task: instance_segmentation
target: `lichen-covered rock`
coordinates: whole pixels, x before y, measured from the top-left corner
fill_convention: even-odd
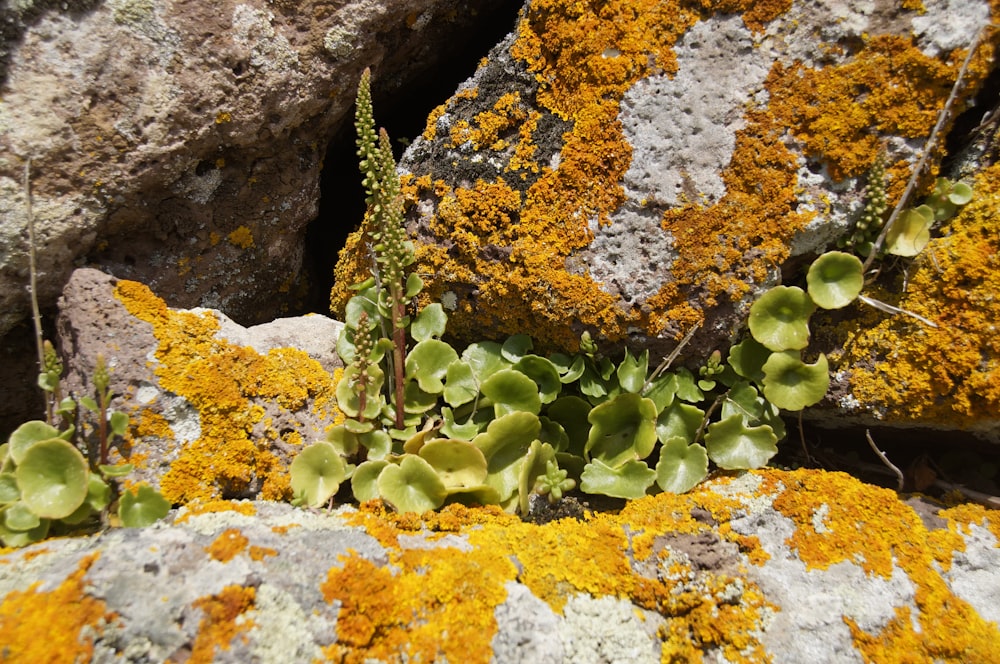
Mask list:
[[[854,306],[848,314],[820,323],[818,332],[836,366],[831,397],[835,408],[810,414],[825,424],[859,423],[969,431],[986,440],[1000,444],[1000,278],[1000,164],[992,164],[967,181],[973,186],[974,199],[939,230],[906,271],[895,272],[893,281],[873,296],[929,320],[935,328],[906,315],[891,316],[863,305]]]
[[[473,25],[490,15],[491,2],[443,0],[353,0],[349,2],[236,0],[217,2],[130,0],[51,2],[10,2],[0,9],[0,322],[0,337],[28,314],[23,161],[30,158],[39,254],[39,289],[43,308],[53,305],[74,266],[87,260],[120,276],[148,284],[180,306],[214,307],[245,323],[263,322],[279,315],[300,282],[306,225],[317,216],[320,171],[327,143],[348,116],[360,72],[368,65],[378,72],[381,90],[392,90],[440,61]]]
[[[619,514],[595,513],[535,526],[495,509],[453,507],[421,516],[388,514],[374,503],[329,514],[296,509],[281,503],[209,501],[191,504],[144,530],[112,530],[90,537],[57,539],[0,554],[0,639],[5,659],[46,661],[337,662],[676,662],[993,662],[1000,646],[996,597],[1000,592],[1000,521],[996,513],[968,505],[939,511],[929,526],[893,493],[835,473],[768,470],[715,478],[688,495],[663,494],[631,502]]]
[[[69,361],[62,387],[65,394],[94,395],[91,379],[98,354],[102,354],[111,369],[112,407],[130,416],[130,429],[115,454],[136,466],[129,482],[149,482],[174,503],[219,497],[290,498],[287,466],[303,444],[319,439],[339,415],[334,397],[335,377],[342,366],[333,349],[342,325],[324,316],[312,315],[243,328],[215,310],[173,310],[141,283],[116,279],[94,269],[75,270],[60,301],[59,340]]]
[[[728,342],[744,320],[750,303],[800,257],[819,251],[847,230],[863,206],[863,180],[881,148],[887,154],[890,204],[898,198],[978,30],[995,19],[996,8],[987,1],[875,3],[786,1],[732,2],[534,0],[527,4],[515,32],[493,50],[474,76],[428,119],[427,128],[402,159],[411,225],[418,236],[418,270],[428,276],[426,293],[451,305],[451,332],[468,339],[529,332],[546,345],[573,349],[584,328],[609,341],[666,354],[690,328],[701,325],[686,354],[699,360]],[[333,301],[335,311],[343,306],[362,269],[350,243],[338,266]],[[958,106],[979,88],[992,65],[993,42],[987,39],[975,53]]]

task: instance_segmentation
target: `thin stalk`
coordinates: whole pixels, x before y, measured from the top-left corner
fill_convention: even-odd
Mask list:
[[[938,136],[951,112],[951,107],[956,99],[971,60],[987,28],[983,27],[977,33],[969,47],[968,52],[947,100],[939,115],[920,157],[909,179],[908,184],[875,242],[863,265],[863,271],[866,273],[881,249],[889,232],[915,189]]]
[[[39,373],[45,372],[45,361],[44,344],[40,310],[37,293],[37,278],[36,245],[30,177],[31,161],[29,157],[25,162],[23,186],[26,198],[27,225],[29,242],[29,290],[35,336]],[[45,400],[46,420],[50,425],[55,426],[54,400],[51,395],[43,390]]]

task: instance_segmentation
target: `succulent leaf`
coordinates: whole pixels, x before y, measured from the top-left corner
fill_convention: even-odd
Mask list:
[[[695,442],[695,437],[705,417],[705,412],[695,406],[676,401],[661,412],[656,422],[656,431],[657,437],[662,443],[674,438],[682,438],[686,444]]]
[[[484,484],[488,475],[486,458],[481,450],[470,442],[446,439],[438,439],[424,443],[418,454],[431,465],[447,489],[475,487]]]
[[[618,498],[635,499],[645,496],[648,488],[653,484],[658,474],[641,460],[631,460],[614,467],[604,463],[599,459],[594,459],[585,466],[581,478],[580,489],[587,493],[600,494]]]
[[[664,491],[678,494],[687,492],[707,477],[708,471],[708,456],[704,446],[697,444],[689,445],[686,439],[679,437],[671,437],[661,446],[659,460],[655,467],[656,481],[659,487]]]
[[[388,461],[381,459],[377,460],[370,460],[360,464],[351,477],[351,486],[353,495],[358,502],[362,503],[380,498],[377,482],[379,476],[383,470],[390,465]]]
[[[441,507],[447,495],[446,487],[430,463],[416,455],[405,455],[399,465],[389,465],[382,470],[377,479],[377,485],[380,495],[399,512],[413,512],[420,513]]]
[[[754,382],[759,382],[763,377],[763,365],[773,352],[752,337],[748,337],[741,342],[731,347],[729,353],[728,362],[737,374]]]
[[[705,437],[705,442],[708,456],[720,467],[726,469],[746,469],[763,467],[777,452],[777,438],[770,426],[764,425],[753,427],[746,427],[742,415],[734,414],[729,417],[709,425]]]
[[[136,491],[126,490],[120,499],[118,514],[124,527],[145,527],[154,523],[165,516],[169,512],[171,505],[159,492],[147,485],[140,485]]]
[[[930,240],[930,229],[935,220],[933,211],[928,205],[922,205],[916,208],[911,208],[902,213],[893,224],[886,237],[887,252],[891,254],[906,257],[912,257],[918,255]]]
[[[479,394],[479,386],[475,378],[472,367],[469,363],[460,359],[451,363],[447,369],[443,394],[446,402],[454,408],[473,401]]]
[[[535,355],[524,355],[512,368],[521,372],[533,380],[538,387],[541,403],[546,404],[555,400],[562,388],[562,383],[556,366],[548,359]]]
[[[290,464],[291,488],[296,496],[303,496],[306,505],[314,507],[324,504],[337,492],[340,484],[346,477],[346,468],[343,460],[335,447],[330,443],[324,441],[312,444],[301,451]]]
[[[15,472],[22,501],[38,516],[50,519],[60,519],[73,513],[86,500],[90,473],[87,462],[78,449],[68,442],[57,438],[34,443],[25,452]]]
[[[809,295],[798,287],[776,286],[764,293],[751,307],[748,322],[751,333],[756,340],[772,351],[797,350],[807,347],[809,339],[808,319],[815,309],[815,305]]]
[[[440,303],[432,303],[421,310],[412,322],[410,329],[411,336],[418,342],[433,338],[439,338],[444,334],[447,324],[447,315]],[[410,274],[411,278],[417,276],[414,274]]]
[[[861,292],[864,282],[862,262],[856,256],[843,252],[831,251],[823,254],[812,263],[807,274],[808,294],[817,305],[825,309],[839,309],[853,302]]]
[[[821,353],[814,364],[807,364],[802,361],[797,353],[789,351],[773,354],[764,365],[764,374],[763,385],[765,398],[776,406],[784,410],[797,411],[817,403],[823,398],[829,387],[829,375],[827,357]]]
[[[648,349],[644,350],[638,357],[633,357],[631,353],[626,348],[624,358],[618,367],[617,374],[619,384],[624,391],[632,393],[639,393],[642,389],[645,383],[648,370],[649,353]]]
[[[518,334],[510,336],[503,344],[501,351],[503,358],[512,363],[516,363],[533,348],[533,343],[531,337],[525,334]]]
[[[43,421],[35,420],[20,425],[10,436],[8,440],[9,445],[8,454],[15,464],[20,464],[27,450],[35,443],[59,437],[60,431]]]
[[[541,425],[538,417],[530,412],[519,411],[507,414],[491,422],[485,431],[474,438],[472,443],[482,451],[487,460],[488,468],[487,484],[496,488],[500,496],[500,502],[507,501],[518,487],[519,471],[531,443],[538,438]]]
[[[472,368],[477,381],[481,384],[496,372],[510,367],[512,363],[508,361],[503,357],[501,345],[495,342],[488,341],[474,343],[468,346],[462,354],[462,360],[469,364]]]
[[[530,378],[519,371],[512,369],[504,369],[495,373],[482,383],[481,391],[493,404],[496,415],[499,419],[508,414],[520,411],[537,415],[541,408],[541,398],[536,383]]]
[[[656,442],[656,407],[652,401],[633,393],[624,393],[593,408],[588,415],[591,428],[585,450],[586,458],[599,460],[612,467],[617,467],[632,459],[643,459],[651,453]]]
[[[437,339],[430,338],[419,342],[410,351],[406,358],[405,365],[406,376],[408,380],[416,379],[421,389],[430,394],[439,394],[445,390],[443,380],[447,373],[449,365],[458,359],[458,354],[450,345]]]
[[[588,416],[592,408],[591,404],[582,398],[575,396],[564,396],[551,403],[546,412],[547,417],[561,425],[568,438],[568,444],[567,451],[582,457],[589,437],[590,427]]]

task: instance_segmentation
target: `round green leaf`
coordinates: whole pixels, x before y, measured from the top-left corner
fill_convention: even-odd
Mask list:
[[[380,498],[377,482],[379,476],[383,470],[391,464],[385,460],[369,460],[358,466],[351,478],[351,487],[355,500],[361,503]]]
[[[669,438],[661,447],[659,460],[655,468],[657,485],[664,491],[680,494],[688,491],[706,478],[708,473],[708,456],[704,447],[698,444],[689,445],[685,439],[680,437]]]
[[[503,358],[501,345],[495,342],[488,341],[470,344],[462,353],[462,359],[472,367],[475,378],[480,384],[496,372],[509,367],[512,363]]]
[[[457,407],[474,400],[479,395],[479,386],[474,376],[473,370],[470,364],[461,359],[453,362],[448,366],[443,394],[446,402],[453,407]]]
[[[519,371],[512,369],[503,369],[490,376],[481,386],[482,393],[493,403],[495,414],[499,418],[510,413],[521,411],[533,414],[539,414],[541,407],[541,400],[537,385],[532,379]]]
[[[41,523],[39,516],[32,511],[23,501],[18,501],[8,506],[3,512],[4,524],[6,528],[12,531],[27,531],[37,528]]]
[[[720,467],[726,469],[746,469],[763,467],[777,452],[777,438],[770,426],[764,425],[753,427],[745,426],[743,418],[738,414],[734,414],[729,417],[709,425],[705,436],[705,440],[708,456]]]
[[[291,487],[296,497],[302,496],[306,504],[313,507],[325,504],[337,491],[340,484],[346,477],[346,469],[344,461],[333,444],[326,442],[317,442],[303,449],[290,464]]]
[[[51,522],[51,519],[42,519],[38,527],[27,531],[16,531],[6,528],[0,519],[0,540],[5,546],[14,547],[22,547],[43,540],[47,536]]]
[[[336,394],[339,408],[347,416],[353,418],[359,418],[360,399],[357,391],[358,367],[353,364],[346,367],[336,389]],[[371,365],[367,368],[368,378],[366,393],[365,410],[363,414],[365,419],[373,419],[377,418],[381,410],[383,402],[380,392],[384,379],[384,372],[376,365]]]
[[[825,309],[837,309],[846,306],[855,300],[862,289],[864,283],[862,262],[855,255],[837,251],[832,251],[823,254],[812,263],[807,274],[808,294],[817,305]]]
[[[459,424],[455,419],[452,409],[444,406],[441,411],[444,422],[441,428],[441,433],[450,438],[470,441],[481,432],[480,424],[470,418],[463,424]]]
[[[171,505],[161,494],[150,486],[143,484],[134,493],[130,490],[125,491],[120,500],[118,513],[122,523],[126,527],[135,528],[149,526],[165,516],[170,511]]]
[[[763,390],[765,398],[779,408],[792,411],[797,411],[817,403],[823,398],[829,387],[829,375],[827,357],[821,353],[814,364],[805,364],[795,352],[773,353],[764,366]]]
[[[640,392],[645,383],[648,370],[649,350],[645,350],[642,354],[637,357],[633,357],[627,348],[623,360],[617,369],[617,375],[619,383],[623,390],[627,392],[636,393]]]
[[[796,287],[776,286],[763,294],[751,307],[748,322],[751,333],[756,340],[771,350],[776,351],[805,348],[809,339],[808,319],[815,309],[815,305],[807,293]]]
[[[485,431],[474,438],[472,443],[482,451],[487,461],[488,475],[486,483],[496,488],[500,496],[499,502],[504,502],[512,496],[518,485],[518,473],[531,443],[538,438],[541,426],[538,416],[528,412],[519,411],[510,413],[491,422]]]
[[[73,513],[84,501],[87,495],[89,474],[88,464],[79,450],[69,443],[59,438],[34,443],[25,452],[15,472],[22,500],[38,516],[51,519],[60,519]]]
[[[592,408],[591,404],[582,398],[575,396],[563,396],[550,404],[546,412],[547,417],[561,425],[568,437],[568,446],[566,451],[582,457],[589,437],[590,427],[588,416]]]
[[[122,412],[115,411],[110,414],[109,421],[111,433],[116,436],[124,436],[127,430],[129,423],[129,419],[128,415]]]
[[[437,439],[423,444],[418,455],[429,463],[447,488],[470,487],[483,484],[487,477],[487,461],[482,451],[470,442],[446,439]]]
[[[663,443],[672,438],[680,437],[687,443],[693,443],[698,430],[701,426],[705,415],[704,411],[694,406],[676,401],[661,412],[656,423],[656,433],[659,440]]]
[[[580,489],[586,493],[607,495],[613,497],[628,499],[636,499],[645,496],[648,488],[653,484],[657,476],[656,471],[648,467],[645,462],[637,460],[630,460],[619,466],[613,468],[597,458],[586,465],[581,477]]]
[[[24,423],[9,436],[9,455],[15,464],[20,464],[27,449],[36,443],[59,437],[59,431],[43,421],[35,420]]]
[[[125,463],[115,465],[107,464],[103,464],[98,467],[98,470],[106,477],[124,477],[130,474],[134,468],[132,464]]]
[[[531,337],[525,334],[516,334],[509,337],[503,344],[501,350],[502,357],[512,363],[516,363],[533,348],[533,343]]]
[[[676,375],[671,372],[658,378],[650,385],[649,389],[642,393],[643,396],[652,400],[656,406],[658,413],[662,412],[665,408],[673,403],[678,387]]]
[[[415,512],[420,513],[438,508],[443,504],[447,494],[446,487],[429,462],[416,455],[405,455],[399,465],[390,465],[383,469],[378,478],[377,483],[380,495],[399,512]]]
[[[906,257],[913,257],[920,253],[930,240],[930,229],[934,221],[934,212],[928,205],[922,205],[916,208],[907,209],[896,219],[886,236],[886,251],[891,254]]]
[[[954,183],[948,196],[948,200],[955,205],[962,206],[967,204],[971,201],[973,194],[973,190],[968,184],[961,182]]]
[[[440,303],[432,303],[422,309],[413,321],[410,328],[410,334],[418,342],[433,338],[440,337],[445,333],[447,322],[447,315]]]
[[[440,394],[445,389],[442,379],[446,376],[449,365],[458,360],[458,354],[450,345],[437,339],[427,339],[416,344],[407,355],[405,362],[406,379],[415,379],[422,390],[430,394]]]
[[[546,474],[546,464],[550,461],[555,461],[556,453],[550,444],[536,440],[531,443],[520,469],[518,481],[519,508],[520,514],[527,514],[529,510],[529,500],[537,478]]]
[[[17,486],[16,475],[12,472],[0,473],[0,506],[18,501],[20,497],[20,491]]]
[[[593,408],[587,417],[591,427],[585,451],[587,459],[598,459],[612,467],[617,467],[631,459],[643,459],[651,453],[656,442],[656,406],[651,400],[632,393],[623,393]]]
[[[752,337],[748,337],[740,343],[731,347],[729,353],[728,362],[737,374],[758,383],[763,377],[762,367],[772,352]]]
[[[541,403],[546,404],[555,400],[562,388],[562,383],[556,366],[548,359],[535,355],[524,355],[512,368],[524,374],[533,380],[538,387]]]

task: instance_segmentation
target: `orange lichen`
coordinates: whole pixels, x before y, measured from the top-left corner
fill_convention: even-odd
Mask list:
[[[290,495],[287,467],[267,446],[267,440],[252,433],[264,414],[259,402],[267,402],[291,411],[300,410],[312,399],[314,412],[332,418],[335,408],[334,382],[319,363],[300,350],[285,348],[273,349],[263,356],[249,347],[236,346],[215,337],[220,325],[213,314],[171,310],[145,286],[136,282],[119,281],[114,294],[134,316],[151,324],[158,342],[156,371],[161,387],[184,398],[200,413],[201,437],[187,444],[160,481],[160,490],[169,501],[183,503],[197,498],[208,499],[241,492],[255,479],[262,479],[261,498],[282,499]]]
[[[1000,409],[1000,300],[997,296],[1000,286],[1000,164],[981,171],[974,182],[974,199],[941,231],[944,236],[933,239],[909,267],[905,293],[885,291],[873,296],[934,321],[935,329],[906,316],[890,316],[872,311],[865,311],[863,319],[849,321],[840,328],[847,340],[842,366],[850,369],[850,388],[855,398],[889,420],[930,421],[960,426],[995,418]]]
[[[256,508],[254,504],[249,502],[245,502],[222,500],[211,500],[207,501],[193,501],[186,504],[183,509],[181,514],[175,519],[175,524],[183,523],[189,520],[193,516],[210,513],[233,511],[248,516],[252,516],[256,514]]]
[[[255,623],[249,619],[236,620],[255,605],[255,588],[235,585],[225,586],[219,594],[201,598],[192,603],[194,607],[202,610],[204,615],[199,624],[199,630],[192,649],[188,664],[209,664],[214,660],[217,649],[228,650],[234,638],[250,629]]]
[[[257,562],[261,561],[268,557],[278,556],[278,551],[270,547],[264,547],[253,545],[249,547],[248,555],[251,559]]]
[[[227,237],[230,243],[242,249],[254,248],[255,244],[252,232],[247,226],[241,226],[227,235]]]
[[[249,543],[248,538],[243,535],[241,531],[235,528],[230,528],[221,533],[205,550],[214,559],[224,563],[230,561],[236,556],[244,551]]]
[[[902,570],[915,586],[916,621],[907,607],[898,607],[896,616],[876,635],[867,633],[848,617],[844,618],[862,655],[870,662],[951,662],[990,661],[994,653],[1000,651],[1000,631],[995,624],[985,620],[966,602],[952,593],[934,564],[941,561],[941,541],[930,542],[928,534],[916,513],[898,500],[894,492],[864,485],[846,474],[801,470],[784,474],[782,481],[787,487],[774,501],[774,507],[794,521],[797,527],[788,543],[808,567],[822,569],[845,560],[859,565],[869,573],[889,578],[895,568]],[[820,505],[826,505],[822,532],[818,532],[814,520]],[[952,541],[958,546],[957,536],[952,532]]]
[[[7,594],[0,603],[0,661],[9,662],[55,663],[66,662],[90,662],[94,651],[94,637],[100,634],[104,624],[115,619],[117,614],[107,611],[105,601],[87,595],[84,576],[100,555],[96,553],[83,557],[76,571],[71,574],[57,587],[50,591],[39,591],[40,582],[33,583],[26,591],[13,591]]]
[[[733,604],[720,599],[734,580],[724,575],[704,574],[700,590],[680,588],[674,580],[645,577],[633,565],[654,555],[654,540],[665,532],[688,533],[708,532],[712,528],[690,515],[694,505],[704,508],[720,521],[726,521],[739,503],[704,487],[684,496],[665,494],[630,502],[620,514],[591,514],[583,521],[567,519],[540,526],[524,522],[494,507],[472,509],[457,505],[421,515],[391,513],[374,500],[346,519],[362,527],[388,548],[394,572],[353,555],[346,558],[341,565],[331,569],[322,590],[327,601],[341,601],[337,643],[326,650],[333,661],[360,662],[371,657],[397,661],[402,657],[451,660],[451,648],[463,647],[461,661],[489,662],[490,643],[495,632],[494,609],[505,597],[504,583],[516,579],[560,613],[571,596],[582,593],[622,598],[669,619],[669,627],[662,632],[664,662],[680,651],[718,648],[734,661],[766,661],[766,655],[753,635],[760,627],[763,609],[768,605],[759,589],[746,581],[740,602]],[[460,531],[472,548],[466,552],[445,545],[431,550],[399,548],[399,534],[422,531],[428,539]],[[743,548],[760,547],[756,540],[728,533]],[[460,635],[464,646],[452,645],[452,635]]]
[[[797,62],[787,67],[778,62],[774,66],[765,85],[771,94],[769,108],[781,125],[788,128],[805,145],[807,153],[828,163],[831,176],[836,180],[865,173],[871,166],[880,147],[880,136],[889,135],[917,138],[928,136],[955,80],[961,60],[948,64],[923,54],[913,43],[913,39],[890,35],[869,37],[856,54],[843,64],[814,69]]]

